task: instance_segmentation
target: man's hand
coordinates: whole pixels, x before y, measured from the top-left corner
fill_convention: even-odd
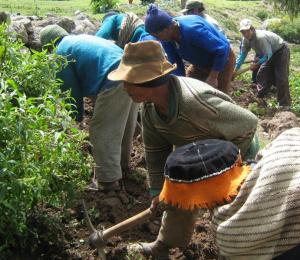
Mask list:
[[[217,88],[218,82],[218,78],[217,80],[219,72],[217,71],[212,70],[209,74],[206,80],[206,83],[216,88]]]
[[[150,209],[152,212],[155,212],[157,209],[160,202],[159,201],[159,196],[156,196],[152,198]]]
[[[207,78],[206,83],[213,87],[217,88],[218,82],[217,78]]]
[[[250,65],[250,69],[253,71],[257,70],[259,68],[259,64],[258,63],[254,63]]]

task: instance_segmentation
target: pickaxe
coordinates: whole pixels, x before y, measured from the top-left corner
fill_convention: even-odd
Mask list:
[[[98,249],[98,254],[100,258],[100,259],[105,260],[106,258],[105,252],[104,250],[106,243],[106,241],[110,238],[123,232],[139,224],[143,223],[149,219],[153,214],[153,211],[149,208],[141,212],[136,215],[129,218],[105,230],[102,231],[96,230],[91,221],[88,215],[85,202],[84,199],[82,202],[83,206],[85,219],[90,232],[92,233],[89,237],[88,242],[90,245]]]

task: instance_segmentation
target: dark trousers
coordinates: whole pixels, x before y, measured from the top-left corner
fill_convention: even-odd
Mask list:
[[[289,73],[290,52],[288,46],[284,45],[283,47],[273,54],[270,60],[262,64],[259,69],[257,75],[257,83],[259,88],[258,97],[263,97],[267,94],[273,84],[277,89],[277,100],[280,106],[290,106],[291,102],[289,83],[288,79]]]

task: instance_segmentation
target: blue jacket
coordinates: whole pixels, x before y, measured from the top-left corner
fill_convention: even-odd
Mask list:
[[[214,69],[212,70],[221,71],[224,69],[230,50],[230,44],[225,36],[220,32],[211,24],[201,17],[196,15],[177,16],[173,19],[179,23],[181,40],[178,46],[175,42],[168,42],[164,43],[164,48],[168,56],[169,62],[176,63],[178,67],[183,67],[183,59],[201,68]]]
[[[107,79],[107,75],[113,70],[117,68],[123,54],[123,50],[116,45],[109,41],[95,36],[87,35],[70,35],[64,37],[58,44],[56,52],[60,55],[67,57],[69,62],[68,66],[58,73],[58,77],[63,80],[62,90],[66,90],[71,89],[72,97],[75,99],[78,112],[77,120],[81,120],[83,115],[83,97],[94,96],[98,94],[101,90],[116,86],[118,85],[108,80]]]

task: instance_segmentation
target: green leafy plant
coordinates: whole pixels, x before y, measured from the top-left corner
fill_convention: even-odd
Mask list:
[[[266,114],[266,109],[262,107],[259,107],[257,103],[251,103],[248,105],[248,109],[253,113],[259,116],[262,116]]]
[[[300,74],[299,72],[297,73],[293,73],[291,74],[289,79],[291,96],[292,100],[292,111],[299,116],[300,116],[300,94],[299,96],[300,90]]]
[[[298,45],[290,45],[291,55],[290,53],[291,58],[291,62],[292,68],[293,70],[293,67],[298,68],[300,67],[300,46]]]
[[[26,242],[31,229],[28,225],[28,216],[37,211],[37,207],[45,204],[50,205],[67,206],[72,200],[77,190],[83,187],[89,175],[90,158],[82,151],[81,146],[86,135],[74,127],[74,123],[70,115],[72,108],[67,101],[70,93],[61,93],[56,74],[65,64],[61,57],[53,55],[49,59],[46,53],[29,52],[21,43],[16,41],[7,33],[7,29],[4,25],[0,25],[0,126],[0,252],[1,256],[5,256],[5,252],[12,248],[20,249]]]
[[[300,0],[268,0],[273,3],[274,3],[275,7],[280,10],[282,11],[282,10],[288,13],[291,17],[295,17],[295,16],[299,15],[300,11]]]
[[[268,19],[268,12],[264,11],[266,10],[262,10],[256,13],[257,18],[258,16],[262,21],[265,20],[267,17]]]
[[[114,8],[117,4],[120,1],[118,0],[91,0],[91,2],[92,8],[94,13],[103,13],[109,10]]]
[[[268,30],[270,30],[278,34],[287,41],[293,43],[300,43],[300,18],[296,19],[295,18],[292,22],[289,18],[285,18],[278,21],[276,21],[276,20],[268,25]]]

